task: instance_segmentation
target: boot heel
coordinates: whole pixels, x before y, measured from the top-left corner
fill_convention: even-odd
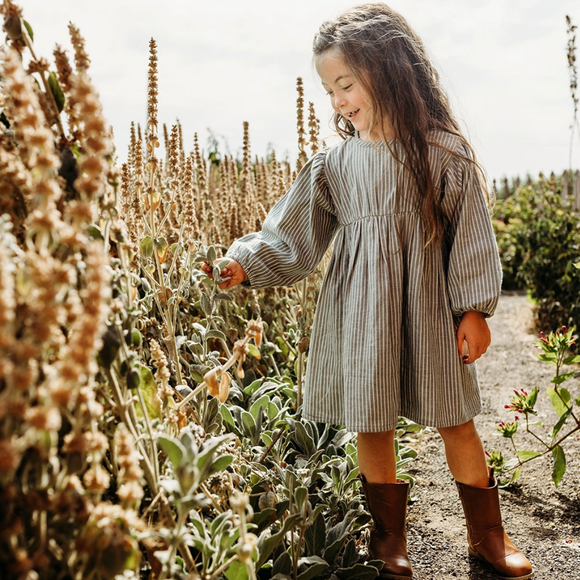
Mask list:
[[[387,574],[380,574],[378,578],[378,580],[413,580],[413,576],[408,576],[394,575],[390,573],[385,573]]]

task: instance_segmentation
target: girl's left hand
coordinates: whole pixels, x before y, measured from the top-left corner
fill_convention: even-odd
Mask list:
[[[470,364],[474,362],[485,353],[491,342],[491,334],[484,315],[480,312],[474,311],[469,311],[464,313],[457,330],[457,342],[458,352],[465,364]],[[463,349],[464,341],[467,343],[469,351],[466,355]]]

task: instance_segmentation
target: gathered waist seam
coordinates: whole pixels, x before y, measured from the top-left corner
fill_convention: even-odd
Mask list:
[[[369,214],[355,219],[345,223],[340,223],[339,228],[343,228],[352,224],[369,218],[378,217],[386,217],[400,215],[410,215],[408,214],[417,215],[421,215],[421,213],[416,211],[403,211],[399,212],[393,212],[381,214]]]

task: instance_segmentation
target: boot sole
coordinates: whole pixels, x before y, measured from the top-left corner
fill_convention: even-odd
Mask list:
[[[501,580],[528,580],[534,577],[534,572],[520,576],[510,576],[508,577],[500,575],[487,560],[486,560],[474,550],[470,547],[468,547],[468,552],[470,555],[486,565],[491,571],[495,573],[497,577]]]
[[[381,573],[379,576],[379,580],[413,580],[413,576],[406,576],[396,575],[388,573]]]

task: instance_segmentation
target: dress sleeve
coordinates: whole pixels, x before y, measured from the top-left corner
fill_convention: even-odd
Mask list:
[[[325,172],[326,151],[317,154],[303,167],[292,186],[270,211],[263,224],[262,231],[247,235],[234,242],[225,255],[239,262],[248,276],[251,287],[258,288],[281,285],[290,285],[306,277],[315,270],[336,233],[338,222],[331,199]]]
[[[501,263],[489,213],[486,197],[475,167],[469,160],[472,156],[463,143],[457,151],[463,158],[453,157],[445,174],[444,193],[442,208],[448,220],[447,252],[448,258],[447,281],[451,308],[454,315],[460,317],[465,311],[480,311],[487,317],[493,315],[501,292],[502,272]]]

